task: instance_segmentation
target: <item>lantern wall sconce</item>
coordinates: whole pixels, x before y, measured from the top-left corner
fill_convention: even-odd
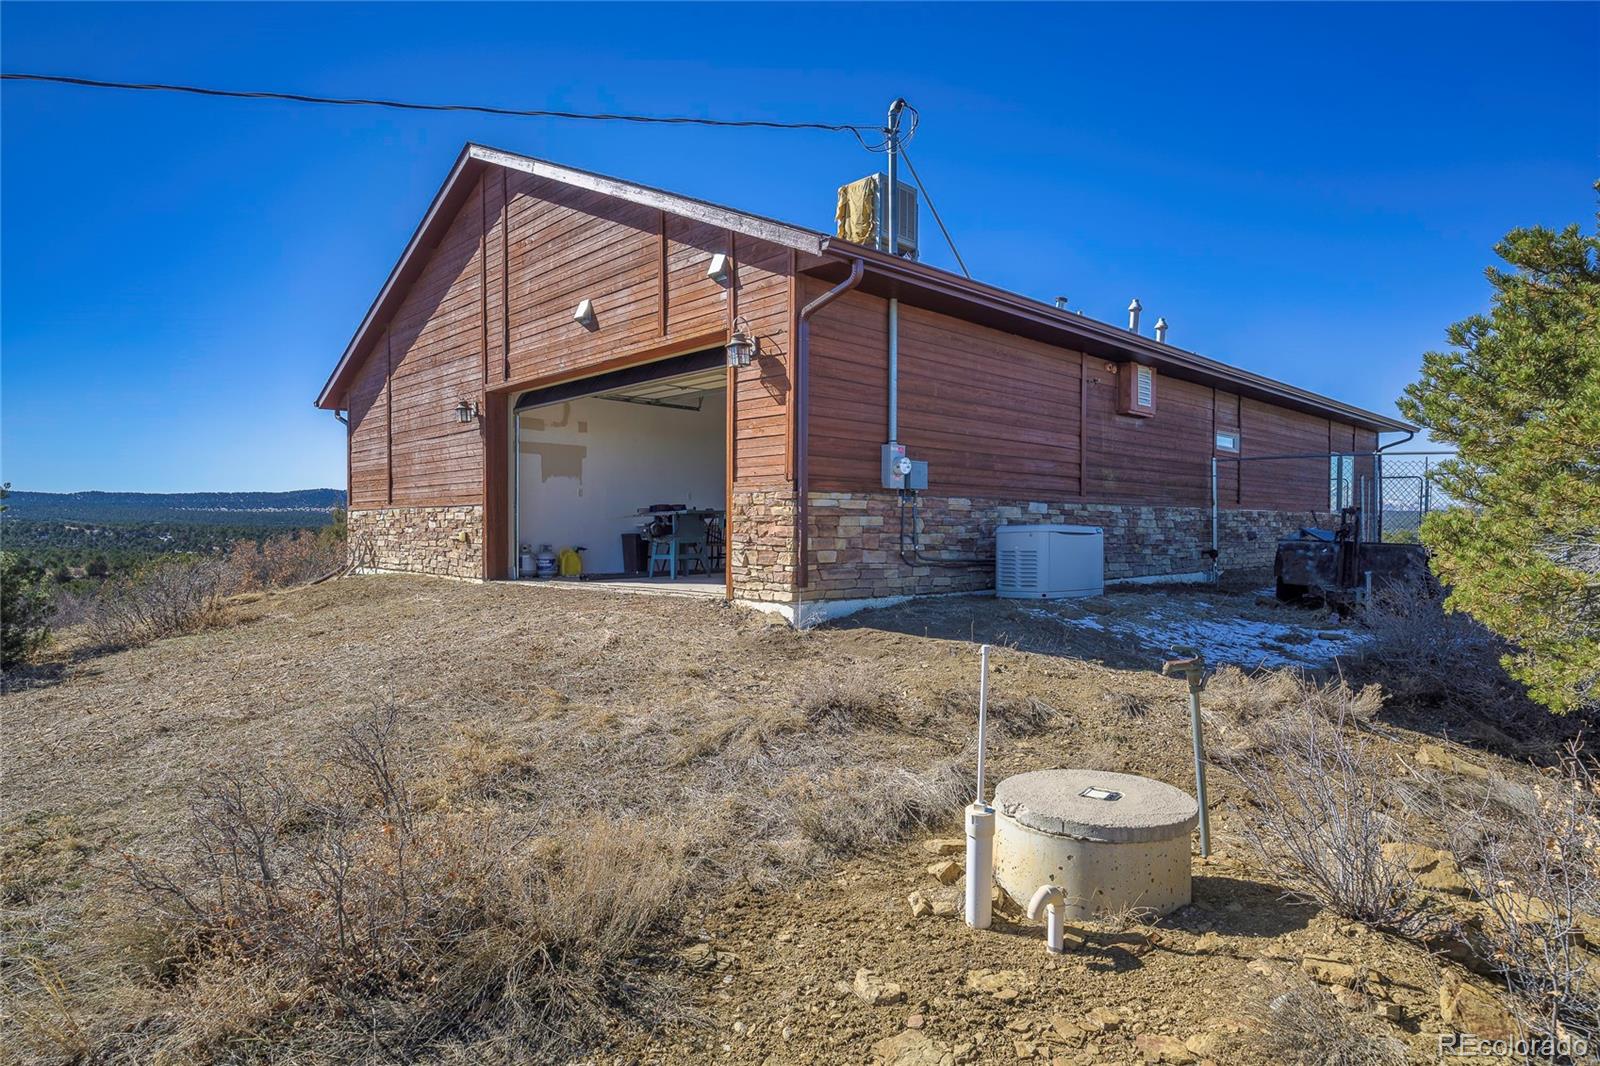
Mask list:
[[[707,277],[719,282],[723,282],[729,279],[729,256],[723,253],[714,253],[707,271]]]
[[[573,315],[573,320],[586,327],[593,327],[595,320],[595,315],[592,300],[586,298],[579,303]]]
[[[747,318],[741,315],[735,319],[734,330],[726,346],[727,366],[731,368],[747,367],[756,353],[758,343]]]
[[[478,402],[461,399],[455,409],[456,421],[461,424],[469,424],[477,420],[480,415]]]

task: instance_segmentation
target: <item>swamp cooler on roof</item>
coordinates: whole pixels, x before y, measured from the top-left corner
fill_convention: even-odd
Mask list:
[[[1102,595],[1104,589],[1104,533],[1101,527],[1061,524],[1003,525],[996,530],[996,594],[1004,598],[1046,599]]]

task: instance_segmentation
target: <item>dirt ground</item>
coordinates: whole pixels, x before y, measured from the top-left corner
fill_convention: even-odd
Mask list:
[[[122,852],[177,857],[195,786],[219,766],[308,766],[324,756],[349,718],[383,700],[404,707],[403,744],[418,761],[466,767],[512,833],[558,819],[669,813],[706,837],[704,882],[654,964],[675,1009],[620,1026],[596,1062],[1156,1062],[1271,1063],[1251,1048],[1250,1018],[1314,956],[1365,964],[1381,972],[1384,1007],[1347,995],[1354,1025],[1402,1041],[1416,1061],[1434,1061],[1440,964],[1415,947],[1285,900],[1271,872],[1254,869],[1229,828],[1239,796],[1225,774],[1211,781],[1216,854],[1195,867],[1194,904],[1151,926],[1091,927],[1082,950],[1048,958],[1038,928],[1011,918],[980,935],[946,914],[912,918],[909,893],[953,903],[960,888],[930,877],[928,839],[959,836],[975,724],[977,642],[994,643],[992,776],[1066,765],[1132,772],[1193,787],[1184,686],[1156,672],[1173,645],[1201,647],[1215,665],[1333,668],[1366,638],[1325,613],[1279,606],[1251,591],[1146,587],[1070,604],[1022,604],[972,596],[918,601],[800,633],[758,613],[699,600],[394,577],[359,577],[237,602],[234,625],[105,656],[76,655],[72,646],[0,699],[4,733],[0,844],[6,911],[1,972],[11,995],[45,995],[28,974],[59,973],[61,999],[86,1031],[102,1023],[78,939],[102,917],[90,901]],[[4,1057],[56,1061],[49,1042],[7,1012]],[[1398,767],[1426,737],[1392,722],[1375,734]],[[860,969],[900,990],[871,1004],[854,989]],[[813,829],[818,814],[842,813],[851,833],[835,840]],[[1200,1047],[1199,1053],[1157,1049],[1157,1035]],[[881,809],[901,824],[872,826]]]

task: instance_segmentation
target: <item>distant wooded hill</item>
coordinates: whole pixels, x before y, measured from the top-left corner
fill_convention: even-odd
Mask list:
[[[90,491],[71,493],[53,493],[12,490],[5,500],[8,519],[119,525],[151,523],[264,528],[304,528],[329,523],[332,509],[345,505],[345,491],[335,489],[309,489],[284,492],[237,492],[159,493]]]

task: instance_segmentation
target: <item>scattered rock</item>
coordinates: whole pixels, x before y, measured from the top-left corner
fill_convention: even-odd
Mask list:
[[[941,883],[946,885],[951,884],[960,879],[963,873],[963,868],[961,864],[950,860],[945,860],[931,865],[927,868],[929,874]]]
[[[1402,866],[1416,877],[1418,886],[1429,891],[1470,897],[1472,889],[1455,858],[1450,852],[1413,843],[1384,843],[1381,850],[1384,859]]]
[[[964,854],[966,846],[965,838],[932,838],[922,842],[922,847],[925,852],[934,856],[944,856]]]
[[[1148,1063],[1183,1064],[1193,1063],[1197,1056],[1175,1037],[1152,1033],[1142,1033],[1135,1037],[1135,1046]]]
[[[1106,1007],[1097,1007],[1090,1010],[1078,1024],[1083,1029],[1094,1032],[1114,1032],[1122,1025],[1122,1018],[1116,1011]]]
[[[1086,1034],[1084,1029],[1077,1023],[1061,1015],[1053,1015],[1050,1024],[1053,1031],[1060,1039],[1074,1044],[1081,1043]]]
[[[1036,1048],[1034,1044],[1030,1042],[1017,1039],[1014,1043],[1014,1051],[1017,1059],[1022,1060],[1034,1059],[1036,1052]]]
[[[965,979],[966,987],[1002,998],[1016,999],[1017,990],[1031,988],[1034,979],[1028,974],[1019,970],[1003,970],[993,971],[981,969],[968,972]],[[1003,994],[1008,992],[1012,994],[1008,998]]]
[[[934,900],[931,905],[933,915],[937,917],[954,917],[958,912],[958,908],[955,902],[948,900]]]
[[[1454,972],[1446,970],[1442,976],[1439,992],[1440,1011],[1445,1023],[1460,1031],[1491,1041],[1514,1039],[1519,1031],[1513,1018],[1493,995],[1464,981]]]
[[[1226,953],[1226,946],[1224,941],[1215,931],[1205,933],[1196,940],[1193,950],[1196,954],[1211,955]]]
[[[1350,1010],[1366,1010],[1370,1002],[1367,996],[1350,988],[1342,987],[1334,987],[1332,994],[1334,999],[1343,1007]]]
[[[900,985],[883,979],[871,969],[861,968],[856,973],[853,985],[854,994],[866,1004],[875,1006],[892,1004],[904,1001],[904,992]]]
[[[919,1031],[905,1030],[895,1036],[878,1041],[873,1046],[874,1062],[882,1066],[939,1066],[949,1053],[943,1047]]]
[[[1380,1017],[1395,1023],[1404,1021],[1405,1017],[1404,1009],[1397,1003],[1382,1001],[1374,1003],[1374,1013]]]
[[[1423,744],[1418,749],[1415,756],[1416,762],[1422,766],[1479,781],[1487,781],[1491,776],[1489,770],[1475,763],[1469,762],[1456,756],[1442,746],[1434,744]]]
[[[1223,1033],[1215,1031],[1193,1034],[1184,1041],[1184,1047],[1194,1056],[1202,1059],[1217,1058],[1225,1048],[1226,1038]]]
[[[716,953],[709,943],[696,943],[681,951],[679,955],[685,965],[695,969],[708,969],[714,965],[716,960]]]
[[[1333,959],[1314,956],[1308,956],[1302,959],[1301,968],[1317,982],[1353,989],[1359,981],[1359,972],[1353,965]]]
[[[919,1013],[908,1015],[904,1022],[904,1027],[909,1030],[919,1030],[923,1028],[925,1024],[925,1016]]]
[[[920,892],[913,891],[907,898],[912,918],[921,918],[933,914],[933,907],[929,900]]]

